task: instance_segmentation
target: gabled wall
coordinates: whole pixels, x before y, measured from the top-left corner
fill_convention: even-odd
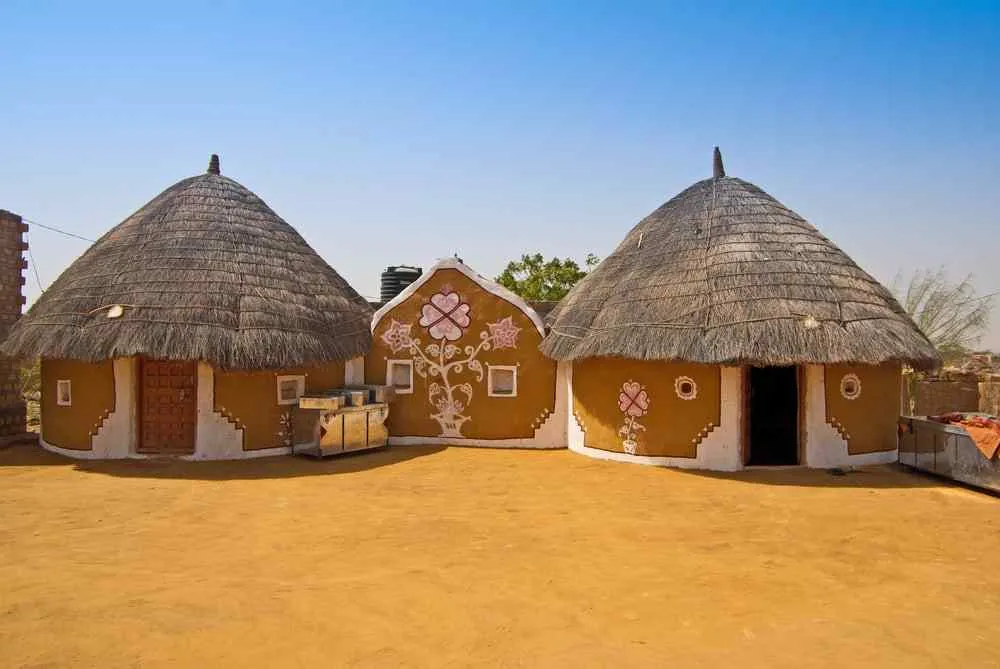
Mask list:
[[[391,443],[452,443],[474,445],[540,447],[565,447],[564,422],[554,429],[556,363],[543,356],[538,349],[544,330],[536,313],[521,299],[452,258],[439,262],[375,315],[373,322],[373,345],[365,364],[366,382],[384,385],[389,360],[410,360],[414,363],[413,393],[396,395],[391,404],[388,421]],[[488,367],[509,366],[517,368],[517,392],[515,397],[491,397],[488,393]]]

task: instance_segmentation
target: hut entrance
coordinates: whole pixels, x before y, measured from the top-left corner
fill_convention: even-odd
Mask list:
[[[187,362],[144,360],[140,363],[140,429],[137,449],[139,453],[167,455],[193,454],[195,449],[197,378],[197,362]]]
[[[746,465],[798,465],[798,396],[796,367],[750,367],[748,395],[749,424]]]

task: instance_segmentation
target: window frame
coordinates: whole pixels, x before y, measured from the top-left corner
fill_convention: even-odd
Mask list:
[[[392,388],[394,393],[398,395],[406,395],[414,393],[415,380],[414,375],[414,367],[412,359],[387,359],[386,368],[386,385]],[[409,387],[397,387],[394,382],[393,369],[396,365],[405,367],[409,369]]]
[[[300,399],[305,393],[305,375],[276,375],[276,388],[277,404],[281,406],[290,405],[297,405]],[[282,385],[289,382],[296,382],[296,396],[292,399],[283,399],[282,394]]]
[[[487,364],[487,391],[489,397],[508,398],[516,398],[518,393],[518,365],[491,365]],[[513,379],[511,392],[494,392],[494,378],[493,371],[507,371],[512,372]]]
[[[56,387],[56,400],[57,406],[72,406],[72,384],[70,379],[58,379]],[[65,386],[67,390],[67,399],[63,401],[63,394],[61,390]]]

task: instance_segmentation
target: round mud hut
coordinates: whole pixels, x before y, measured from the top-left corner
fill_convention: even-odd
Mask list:
[[[24,359],[41,358],[41,443],[48,449],[80,458],[116,458],[172,455],[208,459],[231,459],[289,452],[296,443],[312,440],[313,425],[298,424],[293,408],[302,393],[363,382],[363,358],[370,345],[371,306],[309,246],[299,234],[250,190],[220,173],[218,157],[213,155],[207,173],[177,182],[99,239],[51,285],[11,330],[2,348],[3,354]]]
[[[937,352],[888,291],[806,220],[751,183],[726,175],[717,148],[712,178],[695,183],[636,224],[614,252],[568,293],[547,319],[550,329],[541,351],[560,362],[560,380],[572,408],[568,436],[569,448],[595,457],[683,467],[730,470],[756,465],[796,465],[837,467],[893,461],[896,456],[902,364],[926,369],[939,363]]]

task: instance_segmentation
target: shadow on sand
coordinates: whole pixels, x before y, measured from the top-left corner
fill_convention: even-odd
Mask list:
[[[735,472],[723,472],[696,470],[674,470],[686,475],[760,485],[780,486],[838,488],[911,488],[946,487],[964,487],[950,481],[940,480],[894,463],[882,465],[872,465],[851,469],[810,469],[799,467],[753,468]]]
[[[368,451],[362,451],[324,459],[285,455],[255,459],[222,461],[188,461],[169,458],[110,460],[77,460],[47,451],[40,447],[19,445],[0,450],[0,467],[70,466],[82,472],[129,478],[158,478],[200,480],[245,480],[290,478],[308,476],[346,474],[393,465],[441,451],[443,446],[400,446]]]

